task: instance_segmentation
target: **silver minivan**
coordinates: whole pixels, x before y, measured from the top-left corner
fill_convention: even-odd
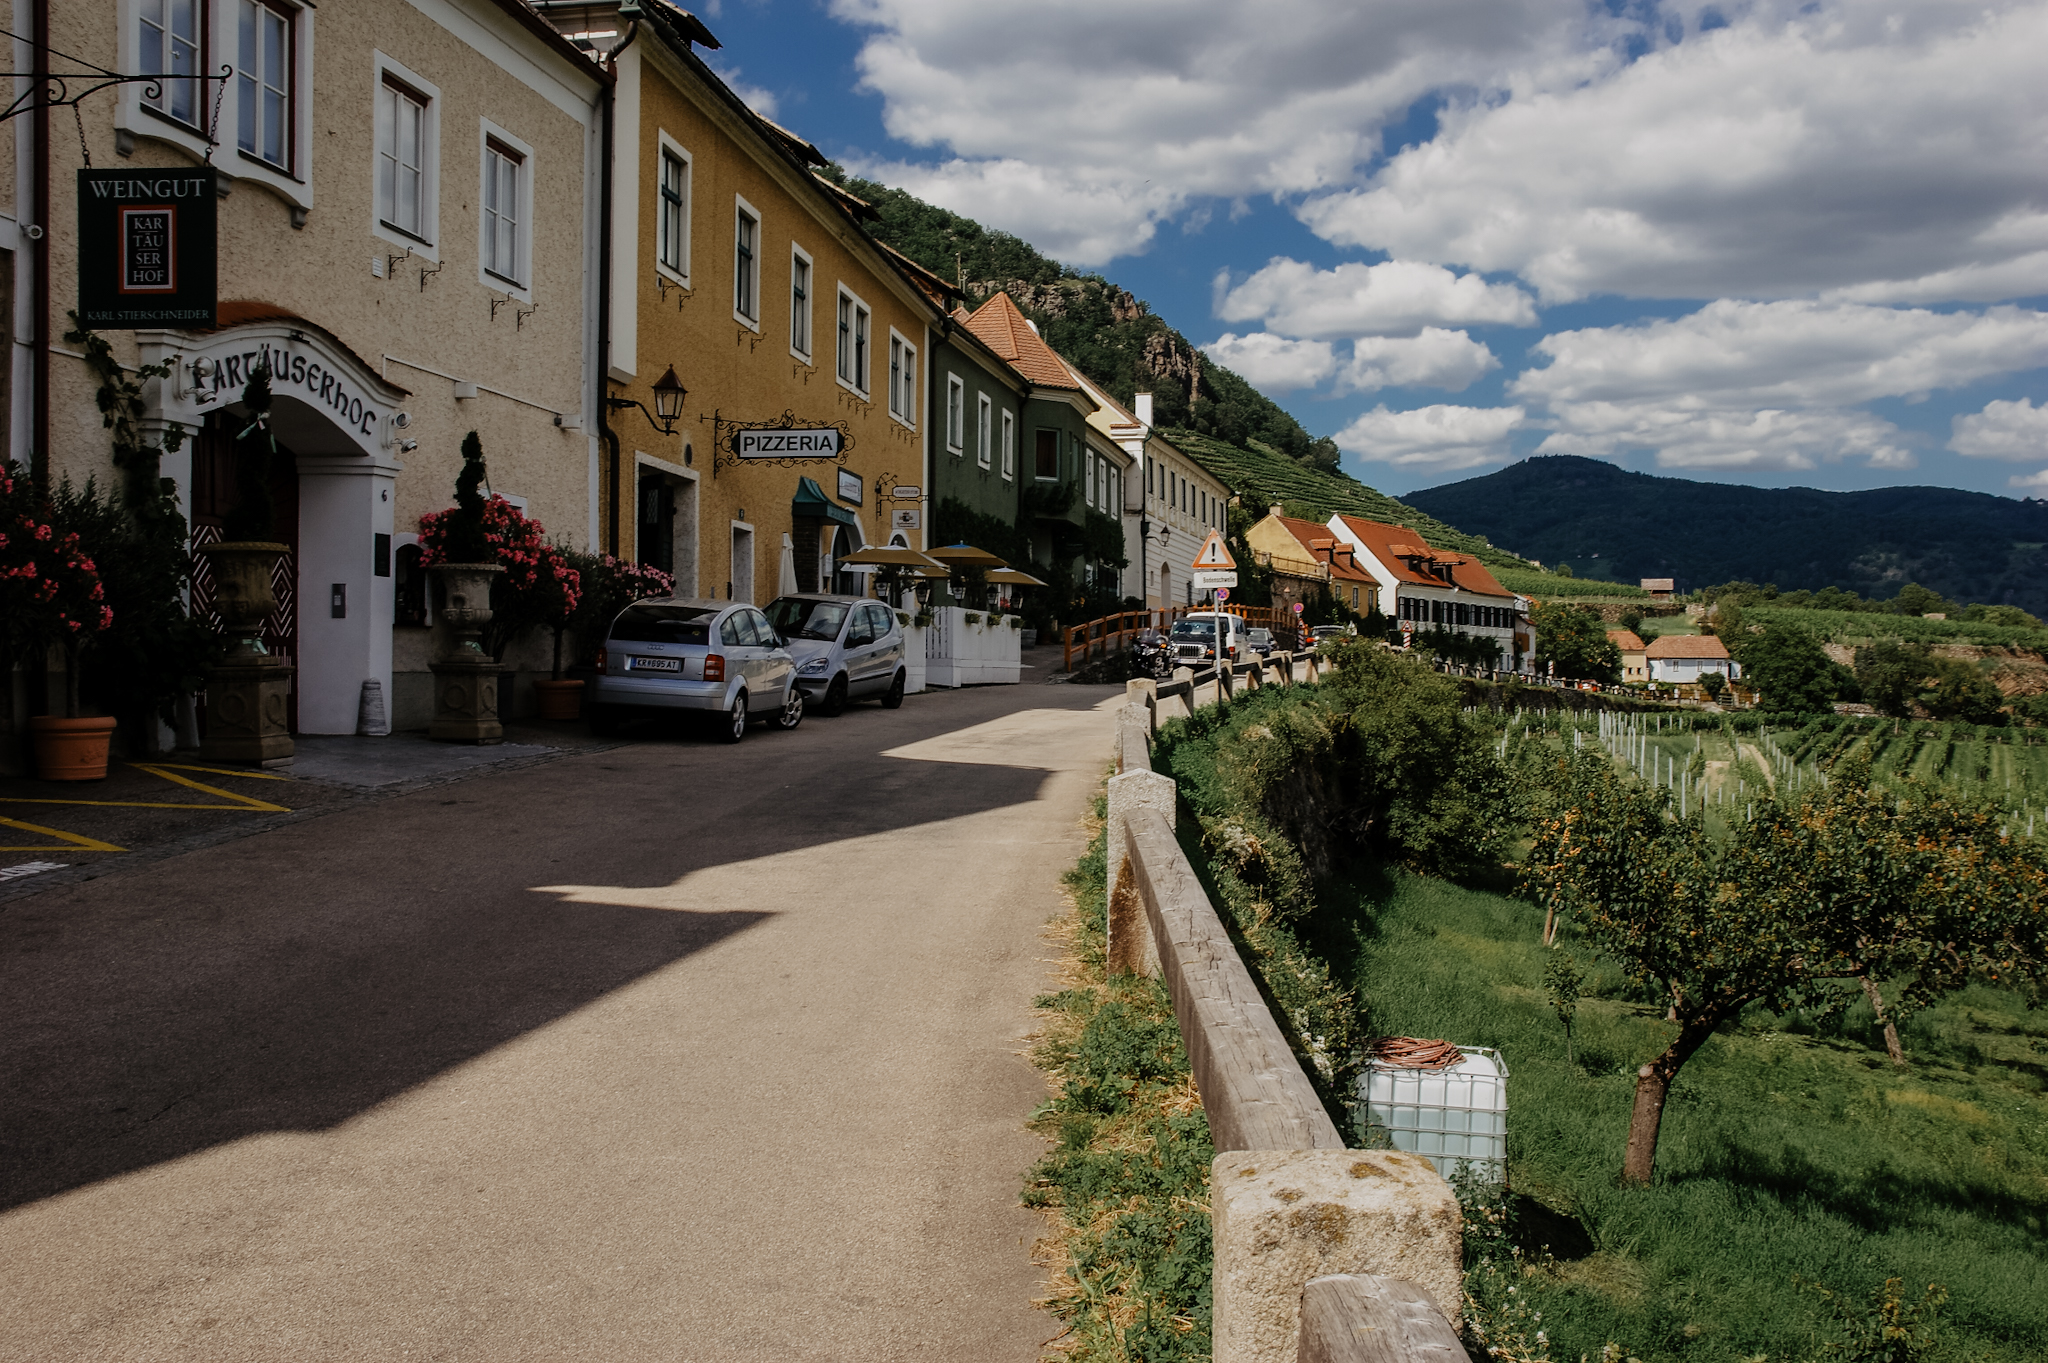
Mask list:
[[[768,616],[796,661],[797,682],[820,714],[840,714],[851,699],[878,697],[885,708],[896,709],[902,702],[906,681],[904,637],[896,613],[883,602],[851,596],[807,592],[779,597],[767,607]]]
[[[797,683],[795,661],[766,615],[751,604],[711,599],[652,598],[629,605],[612,623],[598,658],[598,676],[592,681],[589,714],[594,733],[613,733],[625,719],[662,713],[691,712],[717,716],[720,738],[738,743],[750,722],[771,718],[780,729],[794,729],[802,722],[806,697]]]

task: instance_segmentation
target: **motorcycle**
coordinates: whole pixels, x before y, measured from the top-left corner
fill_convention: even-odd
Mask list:
[[[1169,678],[1172,673],[1171,655],[1165,637],[1158,630],[1144,630],[1139,633],[1131,647],[1133,670],[1140,675],[1162,680]]]

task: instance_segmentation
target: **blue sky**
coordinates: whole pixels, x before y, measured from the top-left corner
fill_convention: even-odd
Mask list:
[[[1066,263],[1103,272],[1344,449],[1347,470],[1395,494],[1483,473],[1535,452],[1579,453],[1681,478],[1839,488],[1931,483],[2010,495],[2048,495],[2048,79],[2048,0],[1961,7],[1948,0],[1895,0],[1891,6],[1452,0],[1423,8],[1384,0],[1049,0],[1027,7],[954,0],[724,0],[699,12],[726,47],[709,56],[750,99],[854,169],[1023,236]]]

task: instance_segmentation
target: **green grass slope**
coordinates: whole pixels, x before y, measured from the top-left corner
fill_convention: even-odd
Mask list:
[[[1256,440],[1237,446],[1188,429],[1167,429],[1162,434],[1230,488],[1256,517],[1275,502],[1286,507],[1289,514],[1320,521],[1340,512],[1376,521],[1407,526],[1423,535],[1431,545],[1471,554],[1492,568],[1517,572],[1533,580],[1566,585],[1566,580],[1540,573],[1525,561],[1353,479],[1301,464]]]

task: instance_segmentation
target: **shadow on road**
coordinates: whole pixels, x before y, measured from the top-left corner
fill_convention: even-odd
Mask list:
[[[792,889],[760,894],[755,902],[641,907],[535,895],[545,885],[669,886],[696,870],[1027,803],[1038,797],[1048,771],[980,759],[901,761],[884,754],[1016,709],[1015,701],[981,697],[752,738],[738,747],[635,745],[407,795],[9,904],[0,917],[0,1208],[12,1207],[258,1133],[327,1128],[774,915]],[[1081,710],[1101,698],[1076,691],[1047,708]]]

